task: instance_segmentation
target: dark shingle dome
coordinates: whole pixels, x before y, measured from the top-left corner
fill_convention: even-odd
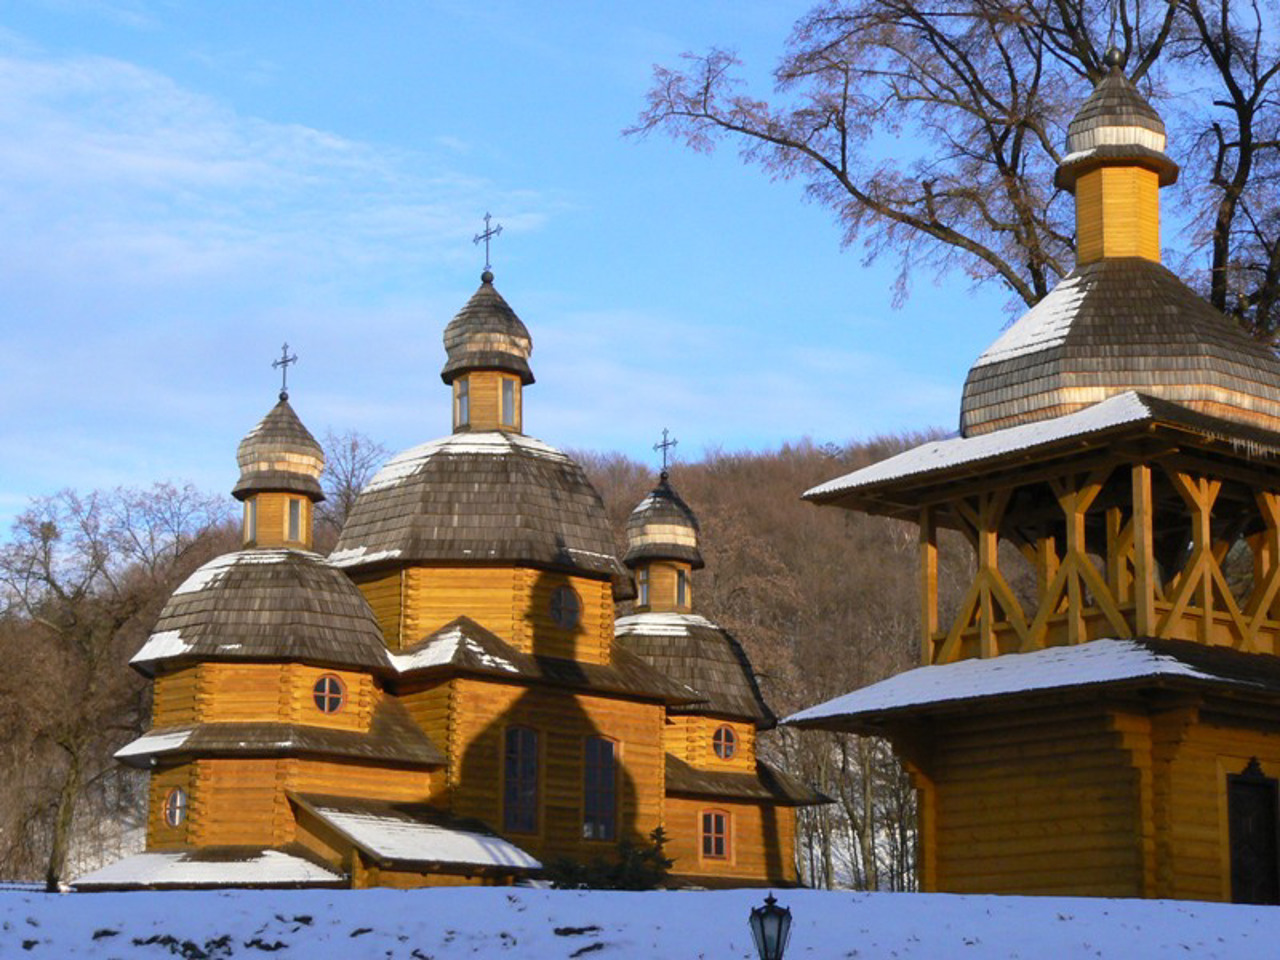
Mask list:
[[[241,473],[232,495],[243,501],[251,493],[267,491],[282,491],[304,493],[316,502],[325,499],[319,481],[324,464],[324,450],[302,423],[282,393],[280,400],[264,418],[248,432],[238,447],[237,458]]]
[[[616,597],[629,596],[629,580],[614,556],[612,533],[601,498],[576,461],[540,441],[517,434],[493,431],[457,434],[412,448],[392,458],[362,490],[345,524],[330,561],[350,571],[380,564],[434,561],[524,564],[611,577]]]
[[[749,661],[743,649],[733,636],[712,622],[698,615],[683,613],[640,613],[620,618],[615,623],[615,636],[618,644],[670,679],[682,683],[704,697],[705,701],[688,708],[670,708],[671,712],[708,713],[751,722],[763,730],[776,726],[776,718],[762,697]]]
[[[523,386],[535,382],[528,361],[532,348],[531,336],[524,324],[492,284],[492,275],[487,272],[481,286],[447,326],[444,332],[444,344],[448,358],[440,376],[449,385],[460,373],[480,369],[506,371],[520,376]]]
[[[378,622],[361,593],[344,573],[313,552],[284,549],[248,549],[220,556],[200,567],[176,589],[165,605],[149,639],[129,662],[145,673],[154,673],[155,665],[198,660],[286,660],[341,667],[385,669],[388,663]]]
[[[1110,59],[1110,70],[1098,84],[1068,125],[1067,153],[1057,171],[1054,185],[1070,191],[1080,175],[1108,160],[1126,159],[1157,171],[1162,187],[1176,181],[1178,166],[1164,154],[1166,146],[1166,129],[1160,117],[1124,73],[1117,59]]]
[[[649,559],[669,559],[689,562],[696,570],[705,566],[698,547],[699,524],[694,513],[669,484],[667,475],[663,472],[659,484],[637,506],[629,516],[626,529],[628,550],[623,562],[632,569],[639,561]]]
[[[1199,412],[1271,430],[1280,430],[1280,364],[1270,349],[1250,338],[1240,327],[1214,309],[1164,266],[1139,257],[1103,259],[1074,269],[1057,287],[1005,332],[975,362],[966,379],[961,408],[961,432],[965,437],[1068,414],[1129,390],[1181,404]]]

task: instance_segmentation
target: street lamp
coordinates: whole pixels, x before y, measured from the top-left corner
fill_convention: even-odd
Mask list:
[[[749,923],[760,960],[782,960],[789,938],[792,919],[790,909],[778,906],[771,892],[766,898],[764,906],[752,909],[749,919]]]

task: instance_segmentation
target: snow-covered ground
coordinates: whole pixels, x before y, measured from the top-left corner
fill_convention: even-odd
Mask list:
[[[416,891],[270,891],[46,894],[20,891],[0,891],[0,957],[8,958],[304,958],[308,960],[458,960],[477,957],[614,959],[755,958],[746,921],[750,908],[762,902],[762,891],[623,893],[457,888]],[[1185,958],[1233,960],[1280,956],[1280,909],[1180,902],[781,891],[779,901],[792,909],[795,920],[788,958],[926,958],[930,960],[1067,960]]]

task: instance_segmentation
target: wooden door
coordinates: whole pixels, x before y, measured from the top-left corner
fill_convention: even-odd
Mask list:
[[[1251,904],[1280,904],[1280,844],[1278,840],[1278,825],[1277,780],[1264,775],[1254,759],[1240,775],[1228,775],[1228,814],[1232,902]]]

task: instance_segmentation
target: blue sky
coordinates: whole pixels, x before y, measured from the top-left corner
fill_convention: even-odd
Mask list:
[[[645,459],[662,428],[671,427],[686,458],[710,448],[763,449],[806,436],[822,442],[954,424],[965,369],[1008,319],[996,288],[972,296],[962,276],[942,288],[921,276],[903,310],[891,309],[892,264],[863,268],[859,250],[842,251],[831,213],[802,201],[800,184],[772,181],[728,150],[701,156],[664,137],[622,138],[642,107],[652,65],[716,44],[737,48],[753,77],[764,80],[803,5],[773,2],[521,3],[120,0],[9,0],[0,20],[0,523],[36,494],[182,478],[217,492],[234,484],[236,442],[273,403],[278,381],[269,364],[286,340],[302,359],[290,375],[293,405],[314,433],[357,429],[397,450],[449,431],[441,329],[475,289],[484,256],[470,241],[487,209],[504,228],[492,254],[498,287],[532,330],[536,384],[526,396],[526,431],[560,447],[619,451]]]

